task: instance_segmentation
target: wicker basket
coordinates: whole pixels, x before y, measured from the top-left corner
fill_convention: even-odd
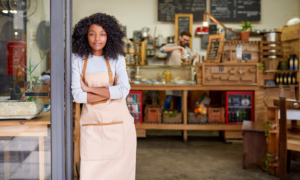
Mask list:
[[[177,113],[165,113],[165,111],[176,111],[174,110],[171,110],[165,109],[163,112],[163,123],[170,123],[181,124],[182,122],[182,112],[180,110],[176,110],[177,111],[179,112]]]
[[[277,70],[279,65],[279,61],[273,60],[268,60],[264,61],[264,66],[265,70]]]
[[[201,117],[197,117],[195,116],[199,114],[200,113],[189,112],[188,115],[188,123],[191,124],[203,124],[207,123],[207,115],[202,115]]]

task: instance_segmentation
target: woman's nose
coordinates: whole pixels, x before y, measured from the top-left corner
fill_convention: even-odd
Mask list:
[[[96,35],[96,40],[100,40],[100,35]]]

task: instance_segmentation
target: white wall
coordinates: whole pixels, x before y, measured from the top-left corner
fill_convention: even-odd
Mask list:
[[[174,23],[157,21],[157,0],[109,0],[111,1],[103,0],[73,0],[73,26],[82,18],[97,12],[101,12],[113,15],[120,21],[120,23],[127,26],[127,36],[132,37],[134,30],[141,30],[141,28],[145,26],[150,28],[150,35],[154,34],[155,25],[157,28],[156,35],[162,34],[165,37],[174,35]],[[261,0],[261,21],[254,23],[254,29],[268,29],[281,28],[284,24],[286,14],[291,14],[300,12],[300,0]],[[201,37],[194,37],[193,44],[193,48],[200,52],[201,55],[206,55],[206,50],[201,50],[200,43]],[[236,23],[224,23],[227,27],[240,28],[240,22]],[[194,22],[193,28],[194,32],[197,27],[202,26],[202,22]],[[160,64],[164,63],[161,61],[149,61],[150,63]],[[207,0],[207,10],[209,11],[210,0]]]
[[[46,71],[47,69],[46,70],[47,61],[46,56],[43,58],[41,57],[39,48],[38,47],[36,41],[36,39],[31,37],[31,33],[36,34],[36,33],[39,23],[45,20],[49,21],[50,19],[50,0],[38,0],[38,7],[36,11],[32,16],[28,17],[27,28],[27,66],[29,66],[29,60],[31,57],[31,61],[33,68],[38,62],[42,61],[38,66],[34,72],[33,75],[38,76],[40,76],[42,72]],[[32,3],[28,12],[29,13],[33,12],[33,10],[35,7],[34,1],[30,2]]]

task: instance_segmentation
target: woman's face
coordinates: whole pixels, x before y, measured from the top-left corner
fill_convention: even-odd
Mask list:
[[[102,56],[103,54],[103,48],[105,47],[107,40],[107,36],[106,32],[103,28],[102,26],[96,24],[92,24],[89,28],[88,33],[88,38],[89,44],[93,51],[93,54],[97,56]]]

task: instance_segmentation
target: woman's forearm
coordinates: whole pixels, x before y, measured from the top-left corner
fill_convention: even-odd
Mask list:
[[[90,90],[87,92],[97,95],[99,95],[107,99],[110,99],[110,95],[109,88],[103,87],[89,87],[88,89]]]
[[[109,98],[103,97],[103,96],[91,93],[87,93],[87,103],[92,104],[90,103],[95,103],[101,101],[106,100]]]

